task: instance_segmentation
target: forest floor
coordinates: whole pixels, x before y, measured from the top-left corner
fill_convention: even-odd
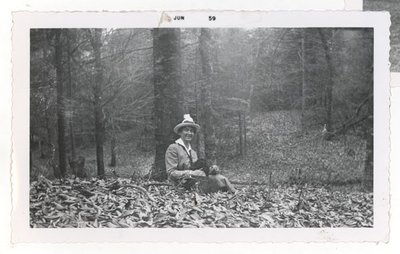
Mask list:
[[[147,186],[149,180],[145,177],[150,169],[153,161],[152,152],[140,152],[134,142],[122,142],[118,148],[118,166],[114,168],[116,174],[112,174],[112,169],[107,168],[108,179],[102,180],[91,177],[84,179],[49,180],[48,174],[31,181],[30,202],[31,227],[371,227],[373,223],[373,194],[362,192],[360,187],[365,155],[365,142],[357,136],[347,135],[338,137],[331,141],[325,141],[322,137],[322,130],[310,130],[303,133],[299,128],[300,124],[297,112],[282,111],[254,114],[248,123],[247,156],[237,156],[235,139],[231,137],[230,142],[218,144],[222,149],[219,153],[218,160],[224,174],[235,183],[238,190],[236,194],[225,193],[199,194],[180,190],[170,186]],[[80,154],[86,157],[86,167],[95,177],[95,151],[87,149]],[[121,140],[129,140],[129,134],[125,133]],[[110,161],[106,155],[105,162]]]
[[[254,115],[248,125],[248,133],[247,152],[245,156],[228,156],[220,159],[224,174],[234,181],[241,182],[250,182],[274,184],[291,183],[300,181],[315,184],[337,185],[341,186],[346,185],[353,188],[359,188],[363,174],[365,155],[365,142],[362,138],[352,135],[345,135],[339,136],[330,141],[323,140],[322,128],[312,130],[302,131],[298,112],[290,111],[278,111]]]
[[[130,180],[122,178],[102,180],[93,178],[89,180],[72,179],[56,180],[50,181],[42,176],[36,181],[31,182],[30,195],[30,226],[34,228],[41,227],[106,227],[110,228],[167,227],[179,228],[194,227],[251,227],[255,228],[296,227],[373,227],[373,193],[330,191],[322,187],[317,188],[304,186],[279,187],[270,189],[264,186],[249,186],[241,188],[236,194],[224,193],[202,194],[176,189],[170,186],[148,186],[138,183],[133,184]]]

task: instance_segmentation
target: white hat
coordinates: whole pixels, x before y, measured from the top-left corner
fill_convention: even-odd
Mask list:
[[[187,126],[192,127],[196,129],[196,133],[200,128],[200,126],[194,122],[195,121],[191,118],[190,114],[184,114],[184,118],[182,122],[175,126],[174,129],[173,129],[176,134],[178,134],[179,129]]]

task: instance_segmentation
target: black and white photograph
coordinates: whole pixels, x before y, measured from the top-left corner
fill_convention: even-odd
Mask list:
[[[13,103],[15,108],[26,111],[28,119],[15,115],[14,128],[27,129],[24,145],[15,145],[17,168],[14,179],[26,179],[29,189],[23,199],[29,202],[15,205],[14,223],[19,215],[28,218],[25,231],[32,233],[51,228],[53,232],[71,232],[57,229],[93,229],[93,237],[98,229],[135,229],[136,234],[154,232],[145,230],[166,228],[199,234],[205,229],[234,229],[237,237],[246,229],[280,230],[277,239],[304,239],[300,237],[280,238],[289,229],[319,229],[310,232],[307,239],[334,240],[334,229],[366,229],[365,233],[336,239],[378,239],[367,236],[369,231],[385,236],[387,193],[388,96],[386,88],[379,89],[388,80],[389,66],[376,63],[389,59],[389,40],[376,36],[383,33],[382,25],[357,23],[331,26],[332,21],[303,26],[279,25],[278,14],[269,14],[270,26],[251,25],[262,18],[249,15],[249,21],[240,26],[196,25],[174,25],[191,17],[184,13],[162,13],[158,26],[58,26],[50,27],[28,26],[23,38],[28,38],[29,55],[25,64],[29,71],[28,84],[14,94],[28,96],[24,104]],[[329,21],[328,17],[302,13],[288,17],[301,24],[302,15]],[[218,13],[200,16],[206,22],[216,22],[226,17]],[[344,21],[358,18],[364,22],[366,14],[337,16]],[[29,159],[21,164],[21,158]]]
[[[373,227],[373,29],[323,28],[233,28],[209,29],[154,28],[150,29],[32,29],[30,35],[30,227],[350,227]]]

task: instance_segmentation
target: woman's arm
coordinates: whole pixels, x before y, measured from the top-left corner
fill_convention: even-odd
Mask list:
[[[177,170],[179,160],[178,157],[178,152],[174,146],[170,145],[167,149],[165,156],[165,161],[167,174],[169,175],[173,172]]]
[[[189,175],[192,176],[206,176],[205,172],[202,170],[192,170],[194,171],[190,171]]]
[[[190,170],[178,170],[178,163],[179,161],[177,148],[172,145],[170,146],[169,146],[166,152],[165,157],[166,168],[168,176],[175,180],[186,177],[190,176]]]
[[[193,170],[195,171],[189,170],[178,170],[178,163],[179,161],[177,148],[172,145],[170,146],[169,146],[166,152],[165,157],[166,168],[168,176],[173,180],[176,180],[189,177],[192,176],[205,176],[204,172],[201,170]]]

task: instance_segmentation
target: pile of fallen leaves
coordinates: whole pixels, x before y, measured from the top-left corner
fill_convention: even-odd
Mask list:
[[[37,181],[32,182],[30,188],[30,227],[37,227],[127,227],[174,227],[178,228],[191,227],[363,227],[373,227],[373,197],[372,193],[354,192],[350,193],[340,192],[331,192],[323,188],[302,186],[280,187],[272,189],[262,186],[254,186],[238,187],[238,193],[215,193],[206,195],[181,190],[171,186],[154,185],[143,183],[132,183],[127,179],[115,179],[103,180],[94,178],[90,180],[68,179],[51,181],[41,176]]]

